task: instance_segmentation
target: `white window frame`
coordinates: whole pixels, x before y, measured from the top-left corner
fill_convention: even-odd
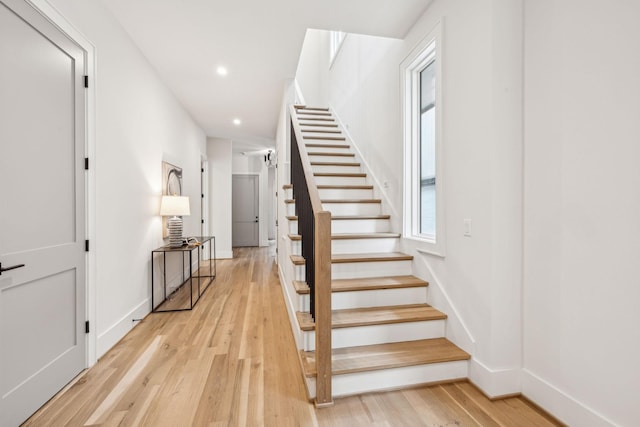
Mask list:
[[[403,99],[404,151],[404,213],[403,224],[405,237],[419,241],[421,244],[420,251],[443,257],[445,256],[445,211],[442,130],[442,114],[443,110],[442,95],[442,22],[439,22],[431,33],[416,46],[401,64],[401,84]],[[436,231],[435,236],[420,233],[420,84],[420,73],[434,58],[436,77],[435,143],[436,159]]]
[[[341,48],[346,37],[346,33],[341,31],[329,31],[329,68],[331,68]]]

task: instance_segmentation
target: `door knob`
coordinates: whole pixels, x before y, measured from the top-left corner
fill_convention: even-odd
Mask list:
[[[2,273],[3,272],[16,269],[21,268],[25,266],[25,264],[20,264],[4,268],[2,267],[2,263],[0,263],[0,276]]]

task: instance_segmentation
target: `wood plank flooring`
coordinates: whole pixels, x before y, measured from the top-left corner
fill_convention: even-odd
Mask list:
[[[466,382],[336,399],[334,407],[317,410],[307,399],[298,358],[276,269],[268,248],[243,248],[234,250],[235,260],[219,260],[217,277],[193,311],[149,315],[90,369],[86,371],[29,419],[24,426],[327,426],[547,426],[558,425],[518,397],[495,402],[488,401],[474,386]]]

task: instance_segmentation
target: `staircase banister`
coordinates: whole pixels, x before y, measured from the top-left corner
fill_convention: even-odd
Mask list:
[[[314,175],[309,158],[305,149],[300,149],[300,156],[312,206],[314,213],[327,212],[323,208],[316,182],[315,181]],[[290,114],[296,139],[298,141],[302,144],[304,139],[297,116],[297,106],[291,105],[290,108]]]
[[[290,109],[292,136],[291,134],[292,157],[292,176],[302,188],[303,197],[298,198],[295,194],[297,186],[292,180],[298,219],[298,227],[304,227],[300,233],[302,237],[302,251],[305,258],[305,273],[310,286],[310,312],[315,321],[316,373],[316,396],[315,401],[316,407],[324,407],[333,405],[332,386],[331,285],[331,212],[323,209],[312,167],[304,143],[304,138],[297,115],[299,109],[305,107],[291,104]],[[302,211],[309,213],[312,223],[302,224],[305,217],[298,212],[298,202]],[[311,258],[305,256],[306,248],[313,246],[313,251],[307,253]],[[301,167],[304,177],[303,181],[298,173],[293,173],[294,169],[299,173]]]

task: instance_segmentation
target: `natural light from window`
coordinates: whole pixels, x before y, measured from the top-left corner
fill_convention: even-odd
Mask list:
[[[444,256],[444,237],[443,172],[441,141],[440,137],[442,116],[441,101],[442,76],[440,54],[440,25],[438,24],[432,33],[417,45],[401,64],[403,93],[404,141],[404,233],[406,237],[420,241],[422,251],[435,255]]]

